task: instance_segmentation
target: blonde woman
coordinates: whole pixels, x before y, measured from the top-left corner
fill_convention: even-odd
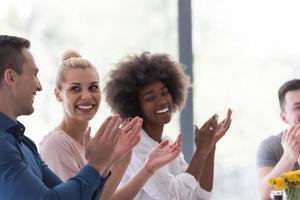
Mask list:
[[[95,67],[87,60],[81,57],[79,53],[70,49],[64,53],[62,63],[57,74],[56,87],[54,91],[56,98],[61,104],[63,108],[64,115],[61,123],[48,134],[40,144],[41,156],[53,171],[64,181],[68,179],[78,172],[86,163],[85,154],[85,145],[89,143],[90,133],[89,122],[94,116],[98,110],[101,100],[101,93],[99,87],[99,76]],[[131,150],[140,140],[140,132],[143,120],[139,117],[125,119],[121,128],[122,132],[117,145],[111,170],[112,173],[105,186],[101,198],[105,200],[110,199],[117,199],[122,200],[129,199],[133,199],[140,189],[156,170],[176,158],[181,150],[181,137],[179,137],[175,143],[169,145],[168,141],[162,141],[148,156],[147,160],[133,178],[125,185],[117,190],[116,189],[131,159]]]

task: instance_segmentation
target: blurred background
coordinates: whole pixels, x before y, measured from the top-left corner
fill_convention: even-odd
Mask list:
[[[286,127],[279,117],[280,111],[277,98],[277,90],[286,81],[293,78],[299,78],[300,52],[300,27],[298,23],[300,2],[295,0],[193,0],[192,5],[193,62],[194,78],[194,124],[202,125],[213,113],[219,113],[221,118],[225,117],[228,107],[233,109],[232,124],[228,134],[218,143],[215,166],[215,177],[213,199],[220,200],[249,200],[258,199],[256,186],[255,157],[257,147],[261,140],[272,134],[276,134]],[[178,0],[153,0],[149,1],[131,0],[84,0],[0,0],[0,34],[8,34],[21,36],[30,39],[32,45],[31,50],[40,69],[39,77],[44,88],[35,98],[35,111],[33,115],[19,118],[27,126],[26,134],[38,144],[49,131],[60,122],[62,115],[61,107],[53,96],[55,74],[64,51],[71,48],[76,49],[96,66],[100,74],[100,82],[102,89],[113,65],[127,55],[138,54],[144,51],[170,54],[175,60],[179,61],[178,38]],[[92,122],[92,129],[95,130],[110,113],[108,106],[102,100],[99,112]],[[178,113],[173,116],[172,121],[165,130],[166,134],[174,139],[180,131]]]

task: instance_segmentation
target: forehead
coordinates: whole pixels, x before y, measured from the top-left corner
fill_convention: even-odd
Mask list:
[[[96,70],[97,69],[91,68],[84,68],[86,69],[78,68],[70,68],[66,70],[64,75],[65,77],[65,81],[69,83],[76,82],[94,82],[99,80],[98,74]]]
[[[165,87],[165,86],[161,81],[157,80],[157,81],[152,82],[141,89],[141,93],[143,93],[154,90],[159,90],[167,87]]]
[[[288,91],[285,96],[285,101],[287,105],[295,104],[296,103],[300,103],[300,89],[298,90],[296,90]]]

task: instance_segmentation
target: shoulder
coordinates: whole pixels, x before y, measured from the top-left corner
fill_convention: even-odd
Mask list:
[[[260,143],[259,148],[271,147],[275,147],[278,148],[276,147],[281,146],[281,143],[282,133],[279,134],[270,136],[266,138]]]
[[[10,161],[11,160],[18,159],[22,157],[18,145],[17,141],[9,134],[4,131],[1,131],[0,129],[0,157],[1,163]]]
[[[283,153],[283,148],[281,144],[281,138],[282,134],[278,134],[278,135],[271,136],[263,140],[260,144],[258,148],[256,157],[257,167],[275,166],[281,157]]]
[[[45,149],[62,148],[67,146],[69,140],[65,133],[60,129],[59,128],[55,128],[47,134],[42,140],[39,145],[40,146],[41,152]]]

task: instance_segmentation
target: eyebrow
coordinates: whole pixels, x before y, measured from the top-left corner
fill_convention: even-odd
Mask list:
[[[147,91],[142,95],[144,96],[154,93],[154,91],[153,90],[149,90]],[[167,87],[165,86],[163,86],[159,89],[162,90],[167,89]]]
[[[74,85],[80,85],[80,83],[74,82],[70,84]]]
[[[100,84],[99,83],[98,81],[93,81],[95,82],[91,82],[90,85],[96,84]],[[82,85],[80,83],[74,82],[70,84],[74,85]]]
[[[97,81],[93,81],[95,82],[91,82],[90,85],[95,84],[99,84],[99,82]]]

